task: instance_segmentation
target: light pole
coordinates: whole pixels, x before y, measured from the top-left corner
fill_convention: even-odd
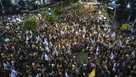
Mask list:
[[[112,27],[115,28],[116,28],[115,20],[116,12],[116,2],[117,1],[113,0],[111,3],[113,11],[113,15],[112,22]]]
[[[117,7],[115,7],[113,17],[113,21],[115,21],[115,19]]]
[[[128,20],[128,24],[130,22],[131,14],[131,6],[129,2],[126,6],[127,11],[128,9],[128,14],[129,16],[127,22]]]
[[[4,7],[2,1],[0,0],[0,4],[2,8],[2,13],[5,13]]]
[[[1,0],[0,0],[0,4],[2,8],[2,14],[6,13],[5,12],[3,4]],[[4,15],[2,15],[1,17],[2,21],[4,19]],[[0,19],[0,21],[1,21],[1,20]]]
[[[113,27],[112,25],[113,29],[116,29],[117,28],[116,15],[117,8],[119,5],[120,4],[116,4],[116,1],[118,0],[113,0],[112,3],[111,3],[114,11],[112,12],[114,13],[113,16],[113,21],[112,19],[113,23]]]
[[[126,5],[126,8],[128,12],[128,18],[127,21],[129,25],[129,28],[132,33],[134,32],[134,26],[136,22],[136,19],[134,21],[131,21],[131,16],[133,16],[131,15],[132,14],[132,8],[131,8],[131,4],[129,3]],[[131,23],[132,23],[132,24]],[[131,24],[131,25],[130,24]]]

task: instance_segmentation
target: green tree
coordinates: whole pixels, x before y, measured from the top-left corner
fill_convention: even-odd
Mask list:
[[[69,4],[77,2],[79,0],[64,0],[64,4],[62,5],[69,5]]]
[[[24,20],[24,24],[23,27],[24,25],[24,29],[26,29],[30,30],[35,31],[37,26],[36,18],[33,16],[28,16],[30,17],[26,17],[26,19]]]
[[[4,7],[4,9],[7,9],[11,7],[12,5],[11,0],[1,0],[2,3]]]

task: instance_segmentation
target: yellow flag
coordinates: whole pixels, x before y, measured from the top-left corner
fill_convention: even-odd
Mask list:
[[[94,69],[89,73],[88,77],[95,77],[96,72],[96,68],[92,68]]]
[[[119,28],[122,30],[128,30],[129,25],[127,24],[121,24],[123,25]]]

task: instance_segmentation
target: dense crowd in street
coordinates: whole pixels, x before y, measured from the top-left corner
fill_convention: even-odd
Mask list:
[[[19,26],[15,24],[6,24],[5,27],[0,27],[0,77],[87,77],[90,72],[91,72],[93,68],[96,68],[96,77],[135,77],[136,71],[136,37],[134,36],[126,36],[126,34],[121,32],[121,31],[112,30],[105,22],[109,22],[107,18],[103,15],[99,14],[97,10],[91,13],[85,13],[81,12],[81,9],[76,9],[74,8],[67,11],[64,11],[60,17],[58,22],[55,22],[50,24],[46,24],[45,29],[47,30],[45,31],[36,31],[26,30]],[[81,52],[88,52],[88,57],[86,60],[89,62],[83,64],[79,62],[77,56],[73,55],[74,53],[78,53]],[[15,22],[10,22],[13,23],[17,23]]]

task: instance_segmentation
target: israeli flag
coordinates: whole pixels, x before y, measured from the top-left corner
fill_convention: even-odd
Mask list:
[[[14,68],[13,70],[12,68],[11,73],[11,77],[17,77],[17,73]]]

